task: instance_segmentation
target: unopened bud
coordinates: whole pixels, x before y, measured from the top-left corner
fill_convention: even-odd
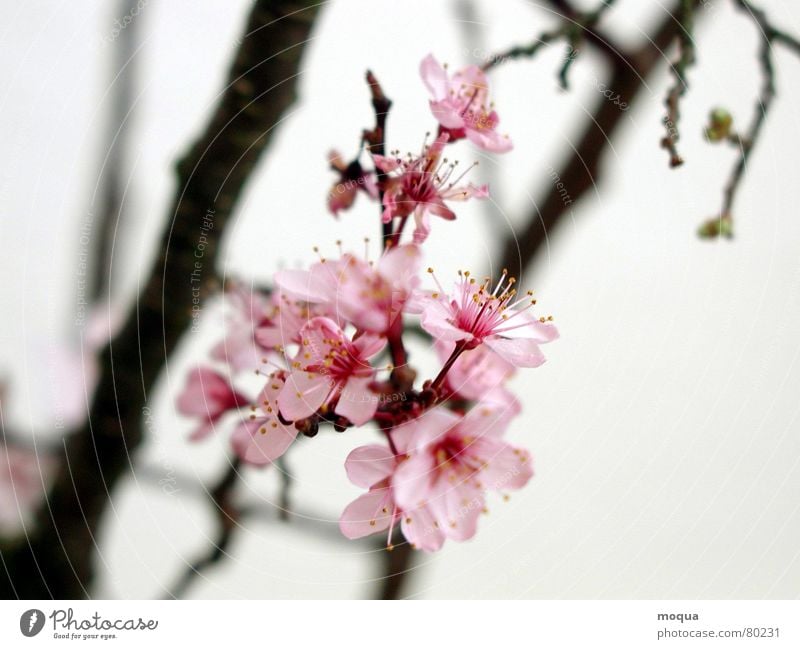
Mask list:
[[[705,136],[708,141],[713,142],[722,141],[730,136],[733,123],[733,117],[726,109],[720,108],[715,108],[710,112],[708,125],[705,129]]]
[[[733,238],[733,223],[732,219],[728,214],[723,216],[710,219],[703,223],[698,229],[698,237],[705,239],[713,239],[722,236],[728,238]]]

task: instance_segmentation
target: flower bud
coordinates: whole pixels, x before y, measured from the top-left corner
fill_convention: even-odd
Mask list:
[[[710,219],[704,222],[698,229],[698,236],[703,239],[713,239],[722,236],[729,238],[733,238],[733,221],[730,215],[725,215]]]
[[[733,122],[733,117],[725,108],[714,108],[709,115],[709,122],[705,129],[705,136],[708,141],[713,142],[722,141],[730,136]]]

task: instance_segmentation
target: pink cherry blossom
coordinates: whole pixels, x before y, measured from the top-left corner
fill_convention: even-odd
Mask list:
[[[356,448],[351,452],[344,465],[352,483],[369,490],[348,504],[340,519],[340,528],[344,536],[351,539],[359,538],[388,530],[387,547],[392,549],[392,536],[395,526],[399,524],[405,537],[415,548],[431,552],[441,548],[445,537],[429,509],[425,506],[403,509],[396,504],[392,484],[392,477],[402,459],[394,455],[389,448],[381,445],[369,445]],[[404,447],[400,446],[397,450],[404,452]]]
[[[514,278],[507,279],[506,272],[492,291],[487,278],[480,284],[466,272],[461,274],[461,280],[457,282],[452,296],[447,296],[434,276],[439,290],[425,295],[415,301],[415,305],[422,310],[421,326],[439,340],[458,342],[461,350],[469,350],[485,344],[505,360],[517,367],[537,367],[546,360],[538,346],[558,338],[557,329],[544,318],[537,319],[529,312],[534,302],[530,292],[515,301]]]
[[[328,308],[328,312],[337,314],[341,325],[343,321],[350,322],[359,330],[380,334],[386,333],[403,312],[406,302],[419,283],[418,272],[421,261],[421,252],[416,245],[403,245],[388,249],[374,265],[347,253],[338,260],[324,260],[312,265],[309,270],[289,270],[277,272],[275,282],[285,293],[301,300]]]
[[[338,180],[329,191],[327,201],[328,209],[337,217],[339,211],[349,209],[353,204],[360,189],[369,196],[374,199],[378,198],[379,192],[374,173],[364,171],[356,159],[348,165],[337,151],[330,151],[329,156],[329,162],[332,169],[338,173]]]
[[[278,290],[273,293],[273,308],[268,320],[262,321],[255,330],[254,339],[263,350],[280,350],[292,344],[299,344],[301,339],[301,329],[313,318],[323,316],[338,320],[325,305],[311,304],[302,300],[296,300]]]
[[[293,426],[282,422],[279,417],[277,399],[284,386],[284,379],[276,372],[269,376],[256,404],[250,407],[250,411],[233,432],[231,436],[231,443],[234,450],[241,459],[249,464],[260,465],[270,464],[283,455],[295,439],[298,433],[297,429]]]
[[[450,136],[443,132],[430,147],[425,146],[420,156],[406,160],[378,155],[373,156],[377,167],[386,173],[391,174],[385,182],[383,221],[388,224],[394,217],[405,218],[413,214],[416,226],[413,237],[415,243],[423,243],[430,232],[429,213],[448,220],[455,220],[456,216],[444,201],[462,201],[472,198],[486,198],[488,194],[488,186],[477,187],[471,184],[457,185],[464,174],[451,181],[456,168],[456,163],[450,163],[442,157],[443,149]]]
[[[227,294],[230,301],[231,312],[228,316],[225,336],[212,350],[211,355],[213,359],[226,363],[234,372],[251,372],[260,366],[263,357],[273,351],[274,345],[265,345],[254,336],[256,331],[273,325],[273,318],[275,311],[274,298],[250,287],[238,283]]]
[[[180,413],[186,416],[199,419],[200,423],[191,435],[189,439],[196,440],[204,438],[212,432],[217,422],[228,412],[248,403],[248,399],[234,389],[228,379],[213,369],[202,367],[193,369],[189,374],[184,389],[177,399],[177,406]]]
[[[528,453],[505,442],[501,437],[510,419],[509,412],[479,403],[463,417],[442,407],[435,407],[417,419],[398,427],[392,438],[405,447],[407,459],[400,463],[393,475],[391,483],[396,504],[403,510],[422,507],[429,511],[437,527],[446,537],[459,541],[471,538],[476,533],[478,517],[485,508],[484,492],[488,489],[497,491],[522,488],[533,475],[531,459]]]
[[[302,341],[291,372],[278,398],[280,413],[287,420],[293,421],[307,418],[322,408],[326,409],[335,402],[334,413],[346,418],[356,425],[362,425],[371,419],[378,407],[378,396],[371,391],[369,386],[374,380],[375,370],[368,361],[383,349],[387,341],[375,334],[365,333],[351,341],[337,324],[328,318],[320,317],[311,320],[301,331]]]
[[[507,135],[501,134],[497,131],[499,118],[488,99],[488,83],[485,72],[473,64],[455,73],[451,78],[443,67],[431,54],[421,62],[420,73],[425,84],[433,97],[430,103],[431,110],[440,125],[440,130],[449,134],[453,140],[464,137],[483,149],[499,153],[509,151],[513,145]]]
[[[504,387],[504,383],[514,374],[515,367],[486,346],[480,346],[474,349],[462,352],[450,367],[445,380],[446,388],[452,393],[452,397],[470,400],[489,400],[519,412],[521,408],[516,398]],[[450,357],[457,344],[452,341],[437,340],[435,346],[440,359],[443,363]]]

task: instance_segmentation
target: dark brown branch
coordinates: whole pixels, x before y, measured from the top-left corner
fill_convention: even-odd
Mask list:
[[[175,585],[168,590],[165,599],[180,599],[184,597],[196,578],[209,568],[222,561],[227,555],[227,550],[233,537],[233,534],[239,523],[240,514],[234,504],[234,491],[239,479],[240,463],[237,459],[231,464],[217,485],[207,494],[217,514],[217,533],[211,542],[211,548],[199,558],[188,566]]]
[[[663,122],[667,133],[661,141],[661,146],[669,152],[670,158],[670,167],[674,168],[683,164],[684,160],[679,154],[677,148],[677,143],[680,138],[679,126],[680,114],[680,100],[688,89],[688,82],[686,76],[687,70],[695,61],[695,53],[693,37],[694,19],[694,4],[692,0],[681,0],[679,17],[680,27],[677,34],[677,38],[679,45],[679,57],[671,66],[671,72],[674,77],[674,82],[667,94],[665,101],[667,112]]]
[[[408,575],[413,571],[416,551],[405,539],[398,529],[396,543],[391,550],[387,550],[385,546],[381,545],[383,569],[383,577],[378,583],[377,599],[388,600],[402,599]]]
[[[797,55],[800,56],[800,40],[777,27],[769,19],[765,11],[756,7],[748,0],[734,0],[735,5],[750,16],[757,24],[763,38],[774,43],[778,43],[787,47]]]
[[[392,102],[385,94],[380,84],[374,74],[368,70],[366,74],[366,80],[369,86],[372,104],[375,115],[375,127],[370,130],[364,130],[362,138],[371,153],[385,156],[386,123]],[[382,223],[382,243],[384,248],[391,244],[392,236],[392,227],[391,223]],[[382,211],[383,195],[383,182],[386,177],[386,173],[377,167],[376,172],[377,181],[380,188],[380,196],[379,207]]]
[[[275,462],[276,468],[280,474],[280,487],[278,503],[279,517],[284,521],[289,521],[291,512],[291,494],[293,481],[287,461],[286,454],[284,454]]]
[[[601,159],[616,131],[622,126],[626,113],[613,103],[601,97],[593,114],[587,121],[573,153],[560,173],[561,181],[575,203],[584,196],[597,184]],[[523,229],[509,234],[503,244],[499,267],[508,269],[512,275],[519,277],[524,269],[546,241],[570,206],[566,205],[559,190],[548,180],[543,192],[544,197],[537,205]],[[675,37],[680,26],[673,16],[679,7],[674,5],[665,15],[648,42],[633,54],[617,58],[610,79],[605,85],[619,95],[629,106],[641,96],[645,81],[663,58],[663,51]]]
[[[95,540],[98,527],[117,483],[132,472],[131,455],[142,442],[142,412],[162,367],[191,321],[193,277],[199,266],[200,284],[213,282],[214,267],[222,233],[246,183],[271,138],[272,131],[294,98],[300,59],[319,5],[308,1],[258,0],[253,6],[222,95],[205,130],[177,166],[177,195],[169,211],[159,256],[132,315],[122,331],[101,355],[101,376],[87,425],[66,437],[61,466],[46,507],[39,513],[38,527],[27,543],[3,555],[9,576],[0,575],[0,597],[56,598],[83,598],[92,584]],[[201,233],[207,237],[201,257],[196,256]],[[206,218],[212,219],[214,227],[202,232]]]

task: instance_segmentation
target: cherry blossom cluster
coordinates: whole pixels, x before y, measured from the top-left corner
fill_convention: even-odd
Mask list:
[[[323,424],[340,431],[370,426],[379,430],[385,443],[360,445],[348,455],[344,467],[351,482],[366,491],[345,508],[340,520],[341,533],[353,539],[385,531],[389,549],[397,526],[412,546],[429,552],[439,549],[446,539],[463,540],[473,537],[488,491],[504,492],[524,486],[533,475],[530,453],[507,442],[503,434],[522,408],[506,384],[518,367],[537,367],[545,361],[540,346],[558,337],[551,317],[537,317],[533,312],[536,302],[531,293],[518,291],[515,279],[504,272],[492,281],[461,270],[452,287],[443,286],[431,267],[424,271],[423,245],[431,229],[431,216],[455,220],[454,202],[488,197],[488,187],[470,184],[444,154],[450,143],[466,139],[485,150],[501,154],[512,147],[510,139],[498,130],[499,118],[489,101],[486,74],[473,65],[451,75],[430,55],[421,62],[421,76],[431,95],[430,108],[439,130],[417,155],[384,155],[367,146],[372,169],[333,152],[328,159],[339,178],[328,196],[328,209],[335,214],[352,206],[359,192],[378,202],[385,247],[375,262],[340,249],[337,258],[321,258],[307,269],[277,271],[271,291],[255,291],[238,286],[230,294],[234,307],[223,338],[211,351],[209,363],[192,371],[177,401],[179,412],[197,420],[192,439],[199,440],[230,420],[232,448],[244,463],[267,466],[281,457],[301,433],[312,438]],[[412,320],[431,337],[442,367],[436,376],[420,382],[408,362],[403,336]],[[257,396],[238,387],[239,377],[254,370],[261,380]],[[411,216],[415,225],[408,242],[402,238]]]

